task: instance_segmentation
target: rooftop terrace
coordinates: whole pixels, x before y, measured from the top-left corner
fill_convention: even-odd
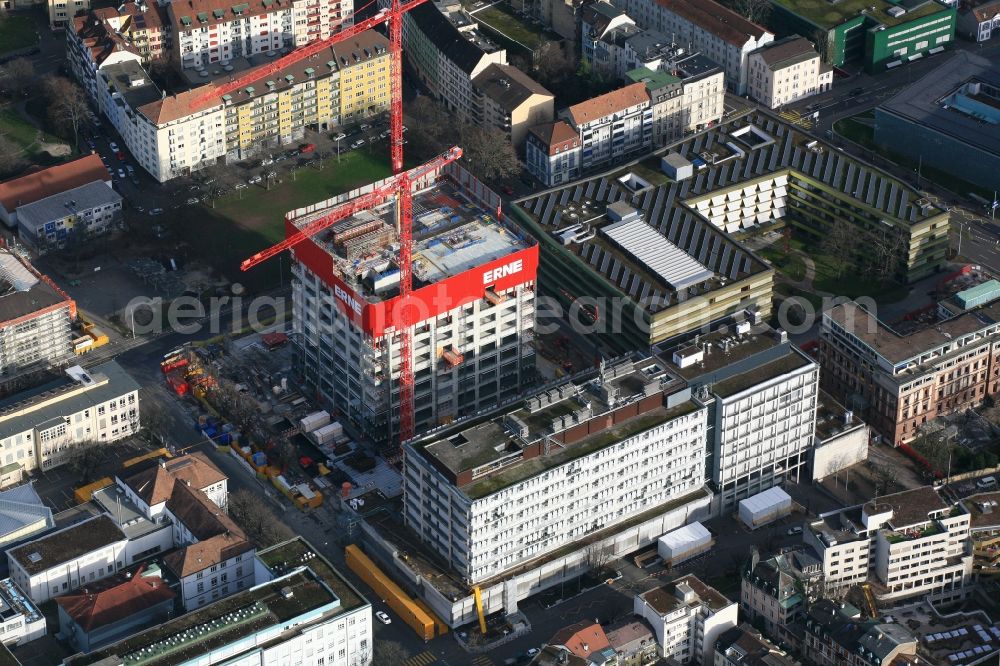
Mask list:
[[[257,558],[267,566],[278,577],[299,566],[308,566],[339,598],[343,612],[347,612],[368,603],[366,599],[332,566],[326,558],[318,554],[312,546],[303,537],[299,536],[287,541],[257,552]]]
[[[943,10],[943,7],[932,0],[898,17],[888,14],[886,10],[897,5],[883,0],[841,0],[837,3],[826,0],[772,0],[777,4],[822,28],[828,30],[837,26],[864,13],[876,21],[890,27]],[[874,10],[869,9],[874,6]]]
[[[414,288],[437,282],[528,247],[530,243],[519,233],[497,219],[494,211],[487,211],[450,181],[441,181],[413,195],[413,272]],[[399,274],[397,260],[398,237],[394,228],[395,202],[391,200],[377,208],[363,212],[341,221],[314,237],[315,241],[333,256],[336,274],[369,302],[387,300],[398,293]],[[328,207],[295,219],[294,223],[299,228],[328,213]]]
[[[928,521],[931,513],[940,514],[950,507],[932,486],[924,486],[878,498],[877,503],[873,501],[864,505],[863,510],[869,515],[877,514],[891,509],[893,514],[887,523],[894,528],[902,528]]]

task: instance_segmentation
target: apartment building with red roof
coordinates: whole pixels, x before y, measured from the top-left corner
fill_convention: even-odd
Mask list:
[[[111,176],[98,155],[92,153],[77,159],[33,172],[20,177],[0,182],[0,219],[9,227],[13,228],[17,226],[17,211],[18,207],[36,202],[42,199],[97,181],[103,182],[111,188]]]

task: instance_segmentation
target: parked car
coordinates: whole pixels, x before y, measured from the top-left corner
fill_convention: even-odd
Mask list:
[[[118,168],[117,171],[118,178],[123,179],[127,178],[126,177],[126,173],[124,169],[122,168]]]
[[[308,144],[303,144],[299,146],[298,152],[301,154],[306,154],[314,152],[316,147],[315,144],[307,143]]]
[[[369,130],[371,127],[371,125],[366,123],[365,124],[361,124],[359,128],[362,132],[365,131]]]
[[[526,653],[529,657],[533,657],[537,655],[539,653],[539,649],[537,648],[529,648]]]
[[[133,174],[133,175],[130,176],[130,179],[133,184],[138,187],[140,184],[138,177]]]
[[[134,174],[135,171],[133,166],[129,164],[126,164],[125,167],[126,171],[130,174]]]
[[[280,162],[285,160],[289,157],[286,155],[279,155],[278,157],[274,158],[274,162]]]
[[[162,208],[157,207],[150,210],[149,213],[150,216],[158,216],[162,214],[164,212]]]
[[[113,153],[117,153],[119,152],[119,148],[117,143],[113,141],[109,141],[109,146],[110,148]]]
[[[190,205],[195,205],[199,203],[199,199],[196,197],[192,197],[187,200],[187,204]]]
[[[330,138],[335,141],[341,141],[347,138],[346,134],[342,132],[341,132]]]
[[[124,161],[126,158],[124,151],[118,151],[116,155],[117,159],[120,161]]]
[[[96,144],[93,140],[88,138],[86,142],[89,148],[92,150],[96,149]]]
[[[274,159],[269,157],[264,159],[261,162],[261,166],[268,166],[274,163]]]
[[[234,185],[234,189],[238,190],[242,189],[246,189],[248,186],[248,184],[240,182],[241,183],[237,183]]]
[[[511,196],[515,193],[514,192],[513,188],[509,185],[503,185],[500,190],[506,195]]]
[[[262,176],[258,174],[253,176],[249,178],[247,182],[249,185],[258,184],[263,180]]]
[[[795,526],[788,529],[786,533],[790,536],[802,534],[803,530],[802,526]]]
[[[378,611],[375,614],[376,616],[383,624],[387,625],[391,624],[391,618],[383,611]]]
[[[364,145],[365,144],[365,140],[363,139],[359,139],[354,141],[351,145],[351,149],[356,149]]]
[[[860,87],[857,88],[853,89],[852,89],[849,94],[851,97],[855,97],[861,95],[865,92],[864,88]]]

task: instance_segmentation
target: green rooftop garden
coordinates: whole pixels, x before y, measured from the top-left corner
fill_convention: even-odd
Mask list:
[[[776,4],[827,30],[831,29],[861,14],[862,10],[867,10],[867,14],[875,21],[891,27],[944,10],[943,6],[932,0],[924,5],[906,13],[897,18],[885,13],[894,4],[879,0],[845,0],[835,3],[824,0],[772,0]],[[874,11],[868,10],[872,6],[876,6]]]

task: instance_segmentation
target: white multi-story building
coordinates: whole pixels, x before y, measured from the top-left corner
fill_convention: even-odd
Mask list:
[[[652,627],[657,639],[660,656],[680,662],[709,666],[714,662],[716,642],[721,634],[737,625],[739,606],[693,575],[688,574],[662,587],[655,588],[635,597],[633,612],[648,622]]]
[[[325,39],[353,24],[354,0],[292,0],[294,45],[298,47],[320,39]]]
[[[112,575],[129,564],[126,555],[127,536],[110,516],[102,514],[7,551],[10,578],[36,603],[42,603],[58,595]]]
[[[615,0],[614,5],[624,10],[640,27],[673,37],[671,41],[689,46],[715,62],[725,70],[726,83],[729,90],[740,95],[746,95],[749,53],[774,40],[774,35],[762,27],[748,21],[735,12],[712,0]]]
[[[500,198],[453,163],[440,172],[430,172],[414,189],[414,229],[421,229],[413,246],[413,297],[420,305],[412,325],[412,367],[414,378],[414,420],[416,433],[515,397],[534,377],[534,356],[529,343],[534,325],[534,288],[539,248],[495,217]],[[309,238],[294,249],[293,313],[300,366],[306,381],[330,407],[345,415],[373,440],[387,446],[398,440],[399,396],[395,386],[400,370],[399,301],[394,205],[389,203],[336,223],[327,236]],[[312,206],[307,214],[289,218],[296,227],[304,226],[347,198],[341,196]]]
[[[971,592],[973,558],[970,539],[970,514],[960,505],[948,505],[934,488],[927,486],[882,497],[863,506],[823,515],[808,525],[804,535],[805,542],[813,547],[821,559],[824,582],[827,586],[839,587],[866,581],[871,584],[876,599],[887,604],[932,593],[940,600],[961,600]]]
[[[206,68],[216,63],[228,64],[234,58],[249,57],[260,53],[275,52],[294,45],[292,0],[255,1],[234,4],[208,0],[178,0],[167,5],[167,13],[170,24],[174,27],[173,44],[173,59],[184,69],[197,69]]]
[[[200,608],[196,616],[184,614],[89,653],[80,653],[64,659],[63,666],[91,666],[95,664],[122,666],[149,654],[161,654],[177,651],[165,663],[190,663],[184,655],[197,653],[199,665],[210,666],[218,664],[238,664],[242,666],[279,666],[286,663],[307,666],[367,666],[372,663],[373,643],[371,605],[334,567],[299,537],[259,553],[256,563],[261,583],[241,591],[220,603],[212,603]],[[219,628],[242,624],[242,630],[233,632],[225,639]],[[176,650],[182,641],[184,651]]]
[[[581,146],[579,134],[564,119],[530,128],[525,144],[526,154],[526,164],[529,172],[547,187],[567,183],[579,177]]]
[[[653,70],[643,67],[626,72],[630,80],[645,84],[650,100],[653,129],[652,139],[654,147],[660,147],[719,122],[724,114],[725,85],[723,71],[708,59],[698,54],[680,55],[671,61],[669,70]]]
[[[38,638],[45,636],[47,632],[47,623],[44,615],[11,578],[0,579],[0,640],[5,646],[22,645]]]
[[[731,513],[741,500],[780,484],[787,478],[798,482],[807,469],[814,440],[819,368],[811,359],[788,342],[786,333],[744,320],[735,324],[735,330],[720,330],[672,348],[669,356],[677,372],[695,388],[695,399],[708,407],[712,436],[707,446],[708,464],[719,510]]]
[[[580,161],[581,170],[587,170],[601,165],[612,164],[646,151],[651,147],[653,132],[653,117],[648,95],[644,83],[634,83],[569,107],[557,114],[579,134],[581,146]]]
[[[65,377],[13,396],[0,409],[0,441],[5,465],[18,464],[23,471],[48,470],[65,463],[70,451],[83,442],[110,443],[137,433],[140,425],[138,385],[115,361],[108,361],[87,370],[74,366],[68,369]]]
[[[60,30],[65,28],[79,12],[84,12],[90,9],[90,4],[89,0],[47,0],[50,30],[55,31]]]
[[[254,548],[242,530],[224,512],[228,496],[228,479],[202,453],[193,453],[178,458],[148,463],[138,468],[129,468],[117,478],[117,483],[146,519],[158,523],[169,522],[172,526],[171,542],[177,548],[164,557],[164,564],[180,581],[181,600],[186,609],[192,610],[255,585]]]
[[[405,523],[467,581],[473,583],[500,576],[602,529],[621,527],[630,519],[688,496],[702,487],[707,409],[694,405],[687,390],[666,394],[664,384],[673,380],[655,359],[624,359],[578,381],[571,381],[527,398],[519,407],[469,419],[406,446]]]
[[[62,248],[76,241],[83,241],[108,232],[121,221],[122,197],[103,182],[95,181],[18,208],[18,225],[19,239],[40,255],[51,248]]]
[[[749,57],[748,96],[772,110],[827,91],[831,89],[833,80],[833,68],[824,62],[810,41],[802,37],[792,36],[768,44],[752,52]]]

